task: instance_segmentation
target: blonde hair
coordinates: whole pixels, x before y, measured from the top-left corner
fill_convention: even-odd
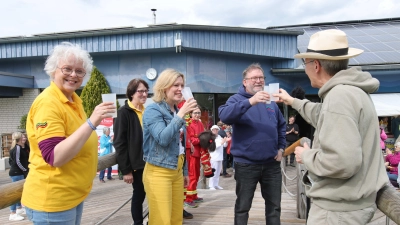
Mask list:
[[[11,149],[15,147],[16,144],[20,141],[22,137],[22,133],[20,132],[14,132],[12,135],[12,140]]]
[[[185,82],[184,75],[176,70],[172,69],[165,69],[160,75],[155,84],[153,88],[154,95],[152,98],[154,102],[161,102],[161,101],[166,99],[166,92],[165,94],[166,89],[170,88],[179,77],[182,77],[184,84]]]
[[[396,147],[400,147],[400,142],[397,142],[395,145],[395,147],[398,146]]]

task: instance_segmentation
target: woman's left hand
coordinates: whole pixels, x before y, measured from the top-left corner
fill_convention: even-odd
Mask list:
[[[188,187],[189,183],[189,181],[190,181],[188,176],[184,176],[184,188]]]

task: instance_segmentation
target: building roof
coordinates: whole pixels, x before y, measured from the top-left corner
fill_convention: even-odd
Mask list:
[[[319,31],[327,29],[339,29],[343,31],[347,34],[350,47],[363,49],[364,53],[354,58],[350,59],[349,65],[375,65],[400,64],[400,18],[385,18],[387,19],[365,20],[357,20],[308,24],[304,24],[284,26],[267,27],[267,29],[272,30],[291,31],[295,30],[304,32],[303,35],[298,36],[297,43],[299,52],[305,52],[311,35]]]
[[[185,30],[189,30],[218,31],[241,32],[259,33],[270,34],[297,35],[303,34],[303,31],[289,30],[274,30],[257,28],[237,27],[220,26],[202,25],[184,24],[171,23],[167,24],[151,24],[147,27],[143,27],[137,28],[133,26],[121,27],[107,28],[87,30],[68,31],[64,32],[38,34],[25,36],[0,37],[0,43],[26,41],[45,40],[61,38],[67,38],[94,36],[116,34],[141,33],[146,32],[187,29]]]
[[[198,25],[179,24],[171,23],[173,24],[159,24],[141,28],[129,27],[124,27],[90,30],[65,32],[59,33],[40,34],[29,36],[8,37],[0,38],[0,59],[47,56],[55,45],[65,41],[78,44],[91,53],[102,53],[132,51],[136,51],[173,50],[178,46],[195,51],[215,51],[220,53],[250,55],[265,57],[278,58],[288,60],[293,60],[292,56],[296,53],[296,44],[297,36],[303,33],[302,31],[292,30],[274,30],[255,28]]]

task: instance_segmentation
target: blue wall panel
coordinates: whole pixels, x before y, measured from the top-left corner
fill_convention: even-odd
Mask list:
[[[239,53],[255,55],[277,57],[288,58],[292,58],[296,51],[296,36],[267,34],[261,33],[248,33],[228,32],[208,31],[210,38],[210,42],[215,42],[216,44],[204,44],[205,37],[206,33],[204,31],[190,30],[184,30],[182,33],[182,46],[187,47],[201,49]]]
[[[176,30],[153,31],[140,33],[120,34],[103,35],[49,40],[23,41],[11,43],[0,43],[0,58],[8,58],[40,56],[44,56],[48,55],[50,50],[57,44],[66,41],[78,44],[90,52],[111,52],[133,50],[142,50],[174,47],[175,35],[180,33],[183,47],[206,50],[218,51],[222,51],[230,53],[238,53],[252,55],[266,56],[286,58],[292,58],[296,51],[297,41],[297,36],[291,35],[283,35],[263,33],[199,30],[180,29]]]
[[[186,75],[187,86],[191,87],[193,92],[198,93],[236,93],[238,88],[242,83],[242,71],[250,64],[256,62],[260,63],[264,70],[267,84],[276,82],[280,83],[280,87],[285,89],[289,92],[298,85],[304,88],[307,94],[317,94],[318,90],[310,86],[310,82],[306,74],[280,75],[271,75],[271,68],[279,68],[279,64],[283,67],[291,65],[294,61],[292,60],[246,57],[198,52],[189,52],[185,51],[178,54],[172,50],[171,52],[155,53],[131,53],[121,54],[93,55],[94,63],[106,78],[113,92],[124,95],[129,81],[134,78],[140,78],[145,80],[149,83],[151,92],[155,82],[148,80],[145,76],[146,70],[151,67],[155,68],[159,74],[166,68],[174,68]],[[0,71],[18,74],[29,75],[34,76],[34,88],[46,88],[49,84],[49,77],[43,70],[44,67],[45,57],[36,57],[34,58],[19,60],[4,60],[0,61]],[[400,92],[400,71],[373,71],[370,73],[382,83],[377,93],[383,93]],[[8,86],[7,80],[3,80],[0,84],[0,86]],[[83,84],[85,84],[90,77],[86,76]]]
[[[198,93],[236,93],[239,87],[242,83],[242,71],[254,62],[259,62],[265,71],[267,79],[271,78],[270,70],[271,66],[271,60],[263,60],[259,58],[243,57],[224,55],[219,55],[203,53],[195,53],[191,52],[187,54],[187,86],[191,87],[192,91]]]
[[[118,80],[119,69],[118,64],[119,66],[119,56],[117,55],[109,55],[105,56],[93,56],[94,65],[96,66],[105,77],[110,87],[111,91],[112,92],[119,93],[119,78]],[[85,80],[83,84],[84,86],[90,77],[91,76],[88,76]]]

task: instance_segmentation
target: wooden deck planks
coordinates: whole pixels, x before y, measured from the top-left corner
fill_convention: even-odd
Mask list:
[[[214,190],[198,189],[199,196],[204,198],[205,201],[197,208],[186,209],[193,214],[195,218],[188,220],[184,220],[185,225],[229,225],[233,224],[234,212],[234,207],[236,196],[234,191],[235,181],[233,177],[229,178],[220,178],[220,185],[226,189],[222,190]],[[82,225],[88,225],[95,224],[101,220],[131,197],[132,193],[132,186],[125,183],[119,180],[107,181],[105,184],[99,183],[97,176],[93,182],[93,187],[92,191],[85,202],[82,221]],[[286,193],[282,193],[282,208],[281,219],[282,225],[296,225],[305,224],[305,220],[296,219],[296,201]],[[262,198],[258,187],[253,201],[252,208],[250,212],[249,225],[265,224],[264,217],[264,201]],[[106,225],[129,225],[133,223],[130,214],[130,201],[119,211],[104,223]],[[9,208],[0,210],[0,224],[9,225],[19,225],[32,224],[28,220],[13,222],[8,220],[9,212]],[[382,212],[377,211],[373,220],[369,225],[385,225],[385,217]],[[12,182],[8,175],[8,171],[0,171],[0,185]],[[296,192],[296,181],[288,181],[288,187],[291,192]],[[295,176],[293,167],[287,167],[288,173],[291,177]],[[389,224],[393,225],[394,221]]]

